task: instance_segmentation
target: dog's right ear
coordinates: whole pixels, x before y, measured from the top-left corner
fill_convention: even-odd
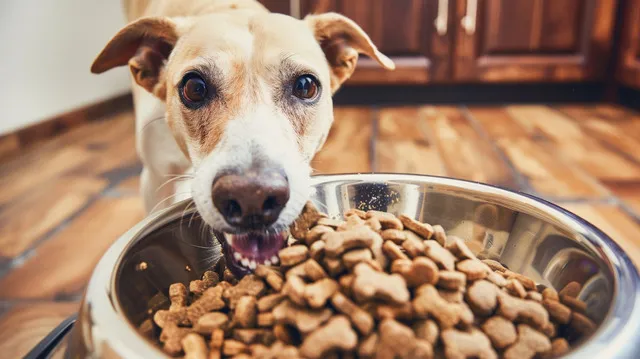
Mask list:
[[[161,78],[164,65],[177,41],[186,26],[185,19],[178,19],[157,17],[141,18],[131,23],[119,31],[108,43],[94,61],[91,68],[92,73],[99,74],[115,67],[128,65],[134,78],[137,83],[151,93],[162,99],[166,97],[166,88],[164,80]]]

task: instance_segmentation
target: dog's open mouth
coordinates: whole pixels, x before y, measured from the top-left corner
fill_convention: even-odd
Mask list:
[[[268,266],[279,264],[278,253],[284,246],[288,236],[288,232],[279,232],[281,233],[271,234],[256,232],[252,232],[240,234],[232,234],[224,233],[222,242],[224,256],[227,266],[236,277],[241,277],[255,270],[258,265],[263,264]]]

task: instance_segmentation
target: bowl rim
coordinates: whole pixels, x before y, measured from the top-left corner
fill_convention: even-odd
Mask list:
[[[489,192],[523,202],[545,211],[582,236],[599,251],[613,274],[614,298],[613,303],[598,329],[587,342],[582,344],[564,358],[604,357],[617,358],[632,358],[640,349],[640,275],[635,265],[623,249],[607,235],[585,219],[555,204],[534,195],[479,182],[440,176],[378,172],[374,173],[353,173],[318,175],[311,176],[311,187],[332,182],[348,183],[368,182],[375,183],[399,181],[448,186],[485,194]],[[104,254],[94,269],[81,304],[79,323],[82,328],[82,340],[85,345],[98,353],[106,351],[124,358],[169,358],[158,347],[140,335],[134,326],[125,318],[117,298],[115,282],[120,264],[126,252],[146,234],[159,227],[157,223],[191,200],[185,199],[148,216],[118,238]]]

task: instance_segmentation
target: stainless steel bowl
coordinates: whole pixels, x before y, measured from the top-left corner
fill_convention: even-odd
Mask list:
[[[512,270],[529,276],[539,283],[559,289],[571,280],[584,284],[579,297],[587,303],[589,315],[598,322],[598,330],[591,338],[573,350],[567,357],[578,358],[638,358],[640,350],[640,276],[628,256],[610,238],[582,219],[552,204],[531,196],[476,183],[437,177],[389,174],[315,176],[313,201],[331,216],[338,216],[348,208],[372,209],[409,214],[422,221],[442,225],[447,232],[463,238],[478,255],[499,260]],[[144,220],[125,234],[107,251],[95,270],[86,291],[77,322],[73,330],[67,353],[70,357],[161,358],[166,357],[151,341],[144,338],[136,329],[149,317],[148,308],[167,305],[166,293],[170,284],[178,281],[184,283],[197,278],[210,266],[215,255],[209,248],[213,240],[193,210],[189,210],[185,201]]]

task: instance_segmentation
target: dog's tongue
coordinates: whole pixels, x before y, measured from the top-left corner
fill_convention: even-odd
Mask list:
[[[240,235],[232,235],[232,243],[233,250],[246,257],[259,258],[270,258],[278,252],[283,246],[286,238],[284,234],[267,235],[253,234],[244,234]]]

